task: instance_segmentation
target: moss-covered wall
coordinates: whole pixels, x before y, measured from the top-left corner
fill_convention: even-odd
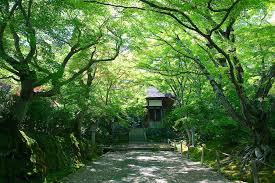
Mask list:
[[[21,141],[20,143],[23,148],[24,152],[19,152],[20,157],[13,158],[12,156],[7,158],[3,161],[1,161],[0,183],[13,182],[21,183],[30,182],[52,182],[56,179],[60,178],[70,173],[83,166],[85,162],[91,160],[97,154],[95,148],[90,145],[89,141],[85,140],[86,139],[79,140],[72,134],[65,134],[62,136],[52,136],[47,134],[35,133],[27,133],[20,130]]]

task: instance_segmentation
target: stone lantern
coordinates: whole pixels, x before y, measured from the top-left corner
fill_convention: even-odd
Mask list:
[[[91,132],[91,137],[92,145],[95,145],[96,144],[95,139],[96,132],[97,126],[97,124],[93,122],[91,125],[91,130],[90,128]]]

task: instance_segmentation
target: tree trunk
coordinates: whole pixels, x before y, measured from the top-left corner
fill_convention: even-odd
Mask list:
[[[76,138],[80,139],[81,137],[81,131],[82,123],[84,118],[84,114],[81,110],[80,113],[79,111],[76,117],[73,129],[74,135],[75,133]]]
[[[192,139],[190,131],[187,127],[185,130],[187,134],[188,140],[188,144],[191,145],[192,143]]]
[[[270,156],[271,152],[271,135],[267,126],[267,119],[266,114],[263,110],[261,106],[255,106],[250,102],[242,95],[242,101],[239,95],[239,97],[242,108],[242,115],[236,110],[229,101],[227,97],[224,95],[223,91],[215,80],[204,65],[197,59],[193,59],[200,69],[204,74],[210,83],[212,87],[214,92],[221,103],[225,109],[232,119],[242,124],[246,127],[251,130],[254,140],[254,148],[255,153],[251,153],[258,159],[263,161],[267,161]],[[273,72],[272,68],[270,72]],[[264,91],[269,91],[268,89]],[[235,92],[240,92],[239,90]]]
[[[193,146],[194,148],[195,144],[195,137],[194,128],[191,128],[190,132],[191,130],[191,143],[192,141],[191,146]]]
[[[254,143],[255,149],[255,155],[256,159],[263,161],[267,161],[271,154],[271,134],[267,126],[267,122],[265,121],[259,121],[253,124],[256,124],[252,126],[251,131],[252,129]]]
[[[14,103],[11,108],[11,112],[6,116],[5,120],[0,123],[1,126],[0,131],[0,139],[6,139],[0,141],[0,177],[4,177],[5,182],[15,182],[19,180],[17,179],[22,179],[26,178],[25,172],[26,164],[29,164],[30,158],[31,153],[27,146],[22,140],[22,134],[20,133],[18,125],[23,122],[26,116],[28,109],[28,105],[33,96],[33,91],[32,84],[31,80],[21,80],[21,89],[20,96],[16,98]],[[2,181],[0,178],[0,182]]]
[[[92,129],[91,134],[91,139],[93,147],[95,144],[96,146],[96,131]]]
[[[30,101],[33,97],[33,89],[32,84],[33,84],[32,80],[27,79],[21,81],[21,88],[20,95],[16,100],[13,106],[12,107],[10,117],[12,120],[13,125],[16,126],[22,122],[23,122],[26,116],[28,109],[28,105]]]

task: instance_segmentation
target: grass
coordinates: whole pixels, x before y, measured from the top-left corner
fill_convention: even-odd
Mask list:
[[[235,158],[230,158],[223,155],[220,155],[220,160],[221,164],[220,173],[224,175],[227,178],[234,181],[240,180],[249,182],[253,182],[252,176],[250,171],[252,167],[248,166],[247,165],[245,171],[240,172],[240,161],[238,160],[232,160]],[[205,144],[206,148],[204,152],[204,160],[203,164],[216,170],[218,170],[217,168],[216,155],[216,150],[218,150],[228,154],[237,154],[237,149],[234,147],[220,145],[223,143],[216,141],[210,141]],[[261,183],[270,183],[275,182],[275,170],[269,167],[263,167],[262,166],[261,171],[258,172],[259,178]],[[201,161],[202,147],[200,146],[196,146],[198,147],[190,147],[189,154],[190,159],[196,161]],[[182,153],[187,156],[187,151],[188,149],[185,142],[183,142]],[[176,144],[177,151],[181,151],[180,143]]]

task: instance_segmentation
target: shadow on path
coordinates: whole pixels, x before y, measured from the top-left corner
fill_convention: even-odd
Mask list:
[[[217,173],[212,171],[208,168],[202,167],[199,163],[180,158],[179,155],[173,152],[163,151],[156,152],[148,151],[130,151],[128,152],[111,152],[106,154],[101,158],[94,162],[93,162],[82,170],[63,179],[62,183],[122,183],[126,182],[137,183],[188,183],[194,182],[199,183],[205,183],[212,182],[219,183],[230,182]]]

